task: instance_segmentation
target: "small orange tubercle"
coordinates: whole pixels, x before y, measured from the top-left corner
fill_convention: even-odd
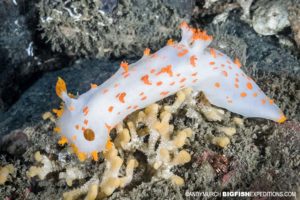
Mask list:
[[[68,141],[66,137],[62,136],[60,140],[59,139],[58,144],[62,146],[67,143],[68,143]]]
[[[93,151],[91,154],[92,158],[94,161],[98,161],[98,152],[97,151]]]
[[[242,66],[240,60],[237,58],[235,58],[234,62],[238,67],[239,68]]]
[[[147,47],[144,51],[144,55],[146,56],[150,55],[150,49],[148,48]]]
[[[59,77],[58,76],[58,80],[56,84],[56,93],[61,99],[62,97],[62,93],[67,91],[66,89],[66,85],[64,81],[64,80]]]
[[[61,109],[53,109],[52,112],[55,113],[58,118],[62,116],[64,111],[62,107]]]
[[[169,46],[172,46],[174,43],[175,42],[171,39],[170,38],[167,42],[168,47]]]
[[[126,61],[122,61],[120,65],[124,70],[126,72],[128,72],[129,65],[128,64]]]
[[[189,28],[189,26],[186,21],[185,21],[181,22],[181,23],[179,27],[182,28]]]
[[[286,116],[282,114],[279,119],[280,120],[277,120],[278,123],[282,123],[286,121],[288,119],[285,117]]]
[[[97,88],[97,84],[92,84],[94,83],[90,84],[91,88],[93,89]]]

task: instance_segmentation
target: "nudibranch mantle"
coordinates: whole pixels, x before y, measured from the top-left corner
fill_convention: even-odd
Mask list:
[[[215,105],[247,117],[257,117],[269,119],[280,123],[285,121],[286,119],[281,110],[276,106],[274,102],[265,95],[252,79],[247,76],[241,69],[241,64],[238,59],[233,61],[227,56],[218,50],[208,47],[213,38],[202,31],[189,27],[185,22],[180,25],[182,32],[182,37],[181,41],[177,43],[169,40],[166,46],[151,55],[150,50],[146,49],[142,58],[136,62],[129,65],[125,62],[121,63],[120,68],[112,77],[99,86],[91,83],[91,89],[77,98],[73,98],[68,95],[64,81],[60,77],[55,88],[58,95],[64,102],[64,111],[55,110],[59,117],[56,130],[63,135],[59,143],[62,144],[69,142],[80,160],[84,160],[87,157],[92,156],[94,160],[98,160],[97,153],[109,148],[111,144],[109,137],[109,133],[111,129],[128,115],[136,110],[143,108],[166,97],[175,93],[181,89],[189,87],[196,91],[202,91],[210,102]]]

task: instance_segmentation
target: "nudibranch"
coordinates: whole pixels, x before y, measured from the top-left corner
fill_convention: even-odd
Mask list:
[[[122,62],[118,71],[101,85],[91,84],[91,89],[85,93],[76,98],[70,96],[67,92],[65,82],[59,77],[56,87],[56,93],[63,101],[65,106],[60,110],[54,110],[59,117],[55,131],[62,134],[59,144],[70,143],[79,159],[84,161],[87,157],[91,157],[95,160],[99,159],[97,153],[109,148],[112,144],[109,137],[110,130],[132,112],[145,107],[175,93],[181,89],[188,87],[196,91],[202,91],[210,102],[210,103],[246,117],[256,117],[269,119],[281,123],[287,119],[282,112],[274,102],[266,96],[253,80],[244,73],[241,69],[241,64],[238,59],[232,60],[223,53],[213,48],[208,47],[212,40],[212,36],[203,31],[189,27],[187,23],[183,22],[180,26],[182,33],[182,38],[180,42],[174,42],[170,39],[165,47],[152,54],[150,53],[150,49],[146,49],[142,58],[136,62],[129,65],[127,62]]]

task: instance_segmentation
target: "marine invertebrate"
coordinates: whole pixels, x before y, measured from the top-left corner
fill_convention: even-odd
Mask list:
[[[73,181],[77,179],[81,179],[85,178],[85,174],[80,169],[76,167],[68,167],[67,169],[66,167],[66,172],[60,172],[59,174],[59,178],[62,179],[66,179],[66,182],[68,186],[72,186],[73,185]]]
[[[170,111],[175,112],[182,104],[190,92],[189,88],[179,92],[178,93],[175,102],[170,106],[165,106],[160,109],[158,104],[153,104],[145,108],[145,110],[136,113],[128,121],[126,125],[122,123],[117,125],[117,137],[115,140],[116,147],[122,152],[131,152],[133,153],[137,151],[143,152],[147,157],[148,164],[155,170],[155,178],[170,179],[172,183],[179,185],[183,185],[184,181],[182,178],[172,173],[171,170],[174,166],[185,164],[191,160],[190,154],[182,148],[187,143],[187,138],[192,136],[192,130],[189,128],[182,130],[174,131],[174,127],[170,122],[172,115]],[[147,142],[143,142],[147,136],[148,138]]]
[[[169,40],[166,46],[151,55],[150,50],[146,49],[142,58],[135,63],[129,65],[127,62],[122,62],[118,71],[109,79],[99,86],[92,84],[90,90],[76,98],[68,95],[65,82],[59,77],[56,87],[56,93],[64,102],[63,109],[55,110],[59,118],[55,131],[62,134],[60,144],[70,143],[73,148],[74,152],[80,160],[84,160],[88,157],[98,160],[98,152],[105,150],[109,150],[112,146],[109,136],[110,131],[127,116],[131,113],[139,109],[146,107],[152,103],[171,95],[181,89],[190,87],[195,91],[202,91],[210,103],[247,117],[259,117],[273,120],[280,123],[285,121],[286,119],[282,112],[273,101],[266,96],[251,78],[244,73],[241,68],[241,63],[237,58],[233,61],[227,56],[218,50],[208,47],[212,40],[212,36],[207,35],[205,31],[191,28],[185,22],[180,25],[182,32],[182,37],[181,41],[177,43]],[[168,121],[171,112],[166,112],[162,117],[162,121]],[[160,136],[168,138],[168,131],[163,130],[166,132],[160,133]],[[162,128],[167,123],[159,122],[157,129]],[[136,136],[132,135],[130,140],[134,141]],[[150,113],[155,111],[157,109],[150,109]]]
[[[8,178],[10,174],[13,174],[15,170],[14,166],[11,164],[7,164],[9,165],[6,165],[2,167],[0,167],[0,185],[4,185]]]
[[[27,176],[31,178],[35,176],[37,176],[42,180],[44,180],[47,175],[52,172],[58,170],[58,169],[57,165],[46,156],[45,155],[41,155],[39,151],[37,151],[34,155],[35,160],[38,162],[43,164],[43,166],[41,167],[32,166],[27,173]]]

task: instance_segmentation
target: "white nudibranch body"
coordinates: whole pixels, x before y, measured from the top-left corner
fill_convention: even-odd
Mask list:
[[[211,103],[218,106],[247,117],[257,117],[269,119],[279,122],[284,122],[286,119],[281,111],[260,89],[253,80],[246,75],[241,69],[241,65],[238,59],[232,61],[229,57],[217,50],[208,47],[213,38],[200,30],[190,28],[186,23],[182,23],[181,27],[182,33],[182,40],[178,43],[169,40],[166,46],[151,55],[150,50],[146,49],[142,58],[129,66],[126,62],[122,62],[119,70],[109,79],[99,86],[91,83],[91,89],[77,98],[72,98],[68,95],[64,81],[60,77],[55,88],[58,95],[64,102],[64,111],[54,110],[60,117],[57,123],[56,131],[61,133],[63,136],[59,143],[62,144],[69,142],[81,161],[90,156],[97,160],[97,153],[104,150],[112,145],[109,139],[109,133],[111,129],[128,115],[133,112],[149,105],[175,93],[181,89],[191,87],[195,91],[202,91]]]

